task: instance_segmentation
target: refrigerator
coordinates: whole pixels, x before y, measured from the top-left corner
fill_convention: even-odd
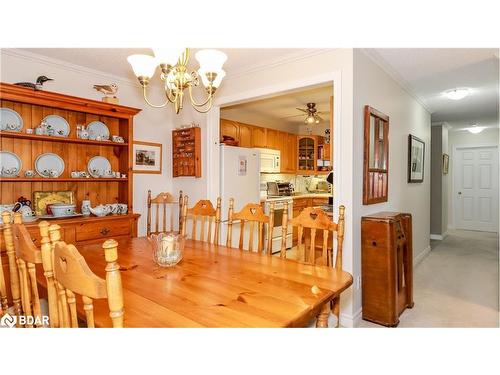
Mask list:
[[[221,211],[223,224],[221,226],[221,242],[225,244],[227,233],[227,227],[229,199],[234,198],[234,208],[235,212],[239,211],[242,207],[248,203],[260,203],[260,151],[256,149],[230,146],[221,144],[220,157],[220,196],[222,199]],[[239,236],[239,225],[233,225],[233,247],[237,247]],[[244,237],[246,245],[248,242],[248,233]]]

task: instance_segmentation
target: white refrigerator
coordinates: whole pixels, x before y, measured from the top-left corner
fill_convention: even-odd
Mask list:
[[[224,222],[221,228],[221,242],[225,244],[227,233],[227,227],[229,199],[234,198],[235,205],[234,206],[235,212],[239,211],[242,207],[248,203],[260,203],[260,151],[255,149],[221,145],[220,160],[220,196],[222,199],[222,221]],[[233,246],[236,247],[239,236],[239,225],[235,225],[233,231]],[[248,240],[246,234],[245,239],[246,244]]]

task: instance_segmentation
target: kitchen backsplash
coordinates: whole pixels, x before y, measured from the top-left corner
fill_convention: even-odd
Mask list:
[[[286,174],[277,174],[261,173],[261,184],[270,181],[283,181],[290,182],[294,185],[294,192],[305,193],[312,191],[317,190],[317,183],[320,181],[326,181],[327,175],[321,175],[309,176]]]

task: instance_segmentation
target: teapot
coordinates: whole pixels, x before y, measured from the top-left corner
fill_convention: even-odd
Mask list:
[[[89,208],[90,212],[96,216],[100,217],[108,215],[111,211],[111,209],[109,206],[101,205],[100,205],[93,208],[89,206]]]

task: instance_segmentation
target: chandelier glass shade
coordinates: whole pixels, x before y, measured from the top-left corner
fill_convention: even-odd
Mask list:
[[[153,49],[155,56],[143,55],[131,55],[127,59],[131,66],[143,89],[143,95],[146,103],[153,107],[160,108],[172,103],[177,114],[182,110],[186,89],[190,101],[195,110],[201,113],[207,113],[212,106],[214,96],[217,89],[225,76],[225,72],[222,68],[227,59],[227,55],[218,50],[208,49],[198,51],[195,56],[200,66],[198,71],[189,72],[187,67],[190,55],[190,49],[160,49]],[[160,78],[164,84],[166,99],[164,103],[157,105],[150,102],[147,96],[147,87],[155,72],[158,66],[161,72]],[[196,101],[193,95],[193,87],[200,86],[200,80],[206,92],[206,98],[200,102]]]

